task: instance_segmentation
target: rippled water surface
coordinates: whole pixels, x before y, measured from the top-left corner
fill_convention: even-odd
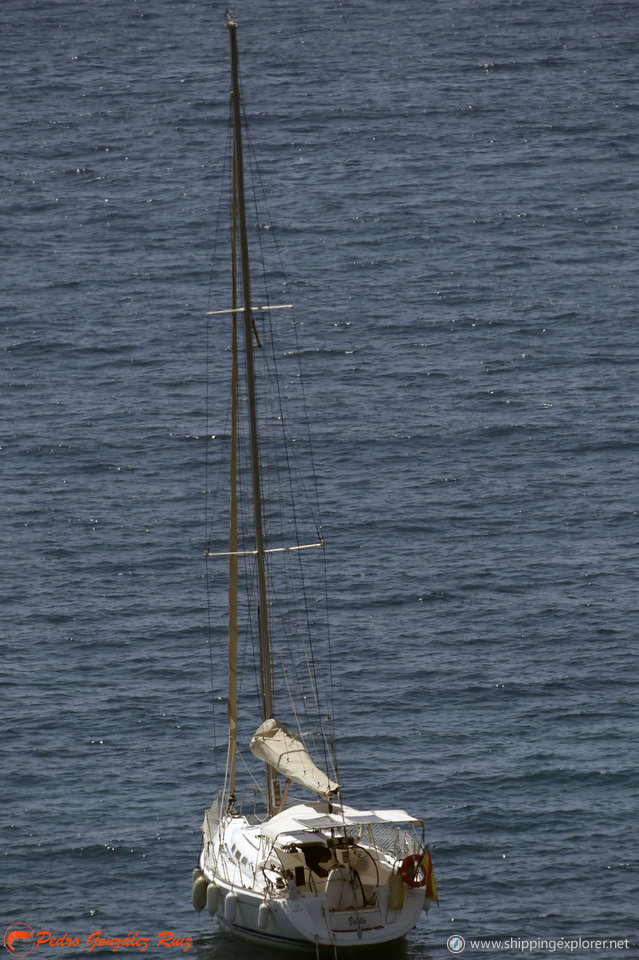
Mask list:
[[[349,802],[407,807],[426,818],[441,902],[395,953],[406,960],[446,958],[449,935],[466,937],[466,954],[631,958],[634,949],[550,948],[559,938],[637,938],[637,798],[638,334],[639,160],[636,5],[628,2],[325,2],[310,4],[257,0],[237,4],[248,121],[299,317],[328,552],[342,782]],[[2,625],[2,833],[1,918],[79,940],[79,946],[40,946],[34,956],[111,955],[113,947],[87,949],[89,935],[150,937],[149,956],[176,956],[184,948],[155,946],[160,930],[191,939],[200,960],[274,956],[230,940],[190,907],[190,876],[197,857],[201,814],[214,792],[202,537],[205,313],[228,114],[227,42],[223,7],[208,3],[138,0],[4,0],[2,150]],[[535,951],[472,948],[479,937],[547,940]]]

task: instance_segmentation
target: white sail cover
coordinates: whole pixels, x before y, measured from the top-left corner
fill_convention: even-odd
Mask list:
[[[276,769],[281,775],[321,796],[328,796],[339,791],[339,784],[333,781],[316,766],[301,742],[275,719],[268,719],[257,730],[250,743],[251,752],[257,757]]]
[[[311,804],[298,804],[278,814],[263,824],[260,831],[262,836],[273,839],[282,834],[295,834],[299,831],[316,831],[332,828],[356,827],[362,825],[374,825],[419,824],[423,822],[401,809],[361,810],[347,806],[335,805],[330,813],[325,803],[313,803]]]

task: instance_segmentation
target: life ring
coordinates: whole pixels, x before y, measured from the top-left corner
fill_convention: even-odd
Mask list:
[[[418,854],[414,854],[406,857],[401,863],[398,870],[399,875],[402,880],[407,886],[415,888],[421,887],[426,884],[427,874],[423,861],[423,855]]]

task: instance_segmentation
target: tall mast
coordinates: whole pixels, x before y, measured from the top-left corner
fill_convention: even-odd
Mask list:
[[[239,69],[236,30],[236,22],[229,18],[228,22],[231,56],[231,96],[234,138],[234,166],[237,215],[239,234],[245,350],[250,430],[250,442],[255,544],[258,579],[258,605],[262,721],[270,719],[273,713],[265,558],[262,515],[262,505],[253,347],[253,322],[251,304],[250,270],[245,207]],[[274,813],[275,799],[275,774],[267,765],[267,805],[269,814]]]
[[[231,226],[232,306],[232,364],[231,387],[231,422],[229,532],[229,594],[228,617],[228,692],[227,705],[229,734],[228,738],[229,794],[234,797],[235,787],[237,740],[237,658],[238,636],[238,536],[237,458],[238,438],[238,348],[237,245],[237,215],[235,167],[233,162]]]

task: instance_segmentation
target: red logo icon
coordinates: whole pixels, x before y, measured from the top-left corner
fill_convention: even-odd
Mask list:
[[[4,936],[4,944],[7,950],[16,957],[23,957],[28,955],[33,949],[35,945],[34,936],[34,931],[28,924],[18,921],[10,925],[6,930]]]

